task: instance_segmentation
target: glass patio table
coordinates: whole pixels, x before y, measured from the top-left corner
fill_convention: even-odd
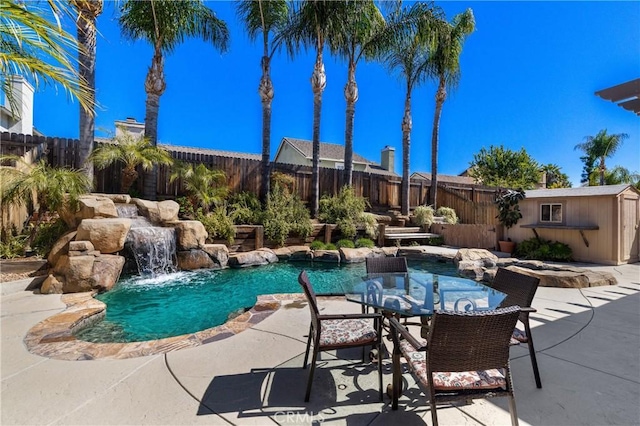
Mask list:
[[[410,272],[408,273],[395,273],[371,274],[343,283],[343,288],[346,299],[353,302],[389,313],[397,314],[404,317],[431,317],[435,310],[460,311],[495,310],[507,295],[468,278],[455,277],[422,272]]]

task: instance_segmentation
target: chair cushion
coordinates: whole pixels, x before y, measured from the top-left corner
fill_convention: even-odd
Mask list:
[[[439,390],[487,389],[506,388],[506,381],[502,372],[497,369],[486,370],[465,372],[433,372],[434,389]],[[426,360],[426,352],[417,351],[409,342],[403,339],[400,343],[400,349],[414,374],[425,388],[429,386],[427,377]]]
[[[365,319],[345,319],[343,320],[322,320],[321,325],[320,346],[346,346],[363,343],[374,342],[377,338],[377,334],[370,321]]]
[[[522,329],[515,328],[511,338],[510,345],[516,345],[520,343],[528,343],[528,336],[527,336],[525,331],[521,330]]]

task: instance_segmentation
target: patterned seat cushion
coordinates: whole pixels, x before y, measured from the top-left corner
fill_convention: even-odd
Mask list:
[[[325,320],[321,321],[321,325],[320,346],[334,346],[349,345],[361,343],[373,342],[377,339],[377,334],[370,321],[363,319],[345,319],[343,320]]]
[[[439,390],[487,389],[506,388],[506,381],[502,372],[497,369],[466,372],[433,372],[434,389]],[[400,345],[401,351],[408,363],[410,368],[426,389],[428,385],[426,363],[426,352],[422,352],[418,351],[410,344],[405,340],[401,340]],[[424,341],[422,345],[427,344]]]
[[[521,330],[522,329],[515,328],[510,341],[510,345],[517,345],[521,343],[528,343],[528,338],[525,331]]]

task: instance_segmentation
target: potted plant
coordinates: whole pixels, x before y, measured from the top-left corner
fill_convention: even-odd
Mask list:
[[[523,190],[504,189],[498,191],[495,201],[498,209],[498,214],[496,217],[505,228],[508,229],[515,225],[522,216],[519,206],[519,201],[525,198],[525,194]],[[515,243],[509,240],[498,240],[500,251],[512,254],[515,248]]]

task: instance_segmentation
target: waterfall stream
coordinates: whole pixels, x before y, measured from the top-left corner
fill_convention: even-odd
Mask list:
[[[135,261],[139,275],[150,275],[154,276],[176,272],[176,246],[175,229],[155,226],[145,216],[139,216],[137,206],[130,204],[118,204],[116,206],[119,217],[132,218],[132,223],[131,228],[125,240],[125,251],[128,252]]]

